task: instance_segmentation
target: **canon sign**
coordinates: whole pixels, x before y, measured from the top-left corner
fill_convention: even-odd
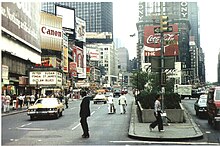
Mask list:
[[[42,26],[41,29],[42,34],[47,35],[53,37],[59,38],[62,39],[62,30],[57,30],[59,29],[54,30],[56,29],[50,27]]]

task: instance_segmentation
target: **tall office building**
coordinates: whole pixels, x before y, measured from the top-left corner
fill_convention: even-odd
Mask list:
[[[120,68],[118,69],[123,72],[127,72],[128,71],[129,59],[129,54],[127,48],[123,47],[119,48],[118,49],[118,55]]]
[[[113,35],[113,6],[112,2],[42,2],[41,5],[41,9],[44,11],[55,14],[55,4],[57,4],[70,7],[70,8],[74,8],[76,10],[75,13],[76,16],[86,21],[86,32],[111,32]]]

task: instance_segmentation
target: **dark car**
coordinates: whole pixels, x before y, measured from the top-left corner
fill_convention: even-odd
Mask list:
[[[114,88],[113,91],[113,97],[120,97],[121,93],[121,89],[119,88]]]
[[[200,95],[200,96],[196,101],[194,104],[194,108],[196,113],[196,116],[200,117],[205,116],[203,117],[207,117],[207,94],[204,94]]]

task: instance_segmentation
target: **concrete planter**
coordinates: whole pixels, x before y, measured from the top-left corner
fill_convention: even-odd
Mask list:
[[[180,104],[181,109],[165,109],[167,116],[171,121],[173,123],[183,123],[184,121],[184,110],[182,106],[182,104]],[[152,109],[144,109],[142,108],[140,103],[138,101],[138,105],[140,112],[141,121],[144,123],[149,123],[155,121],[154,110]]]

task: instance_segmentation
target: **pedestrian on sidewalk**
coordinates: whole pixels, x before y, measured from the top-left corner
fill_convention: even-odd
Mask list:
[[[121,113],[125,114],[126,113],[126,109],[127,103],[126,102],[126,98],[124,94],[125,93],[121,93],[121,95],[118,100],[120,108],[120,113],[123,114]]]
[[[12,97],[12,106],[13,110],[17,108],[16,107],[17,97],[15,93]]]
[[[149,128],[151,132],[153,128],[154,129],[157,125],[158,127],[159,132],[163,132],[164,131],[163,127],[163,123],[161,115],[162,111],[161,109],[161,105],[160,100],[161,102],[161,97],[159,94],[156,96],[156,100],[154,104],[154,115],[156,119],[156,120],[149,125]]]
[[[11,97],[7,94],[5,97],[5,112],[9,112],[10,110],[10,105]]]
[[[20,108],[21,109],[24,103],[25,94],[24,96],[24,94],[20,94],[20,97],[19,95],[18,100]]]
[[[34,104],[35,100],[35,96],[32,94],[30,97],[30,105],[32,106]]]
[[[81,119],[80,120],[81,125],[82,127],[83,133],[82,138],[89,138],[89,130],[88,126],[87,119],[90,115],[90,100],[88,96],[84,96],[80,105],[80,112],[79,114]]]

